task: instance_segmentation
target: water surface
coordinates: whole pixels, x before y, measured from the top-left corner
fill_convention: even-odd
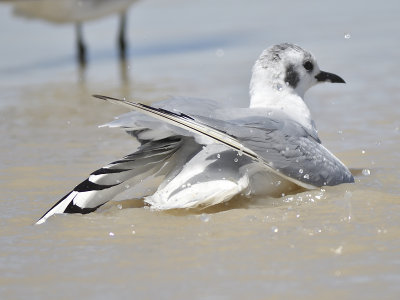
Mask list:
[[[86,71],[79,70],[75,62],[73,26],[55,26],[42,22],[13,18],[10,5],[0,5],[0,58],[0,116],[2,122],[0,148],[0,295],[2,299],[31,298],[82,298],[194,299],[339,298],[396,299],[400,292],[400,207],[400,130],[399,41],[396,37],[400,28],[399,1],[371,4],[360,1],[336,1],[329,3],[306,1],[273,2],[269,1],[169,1],[151,0],[138,2],[129,12],[129,55],[126,65],[119,64],[115,47],[116,18],[112,17],[86,25],[85,34],[89,48],[89,62]],[[147,209],[139,202],[111,203],[93,214],[55,216],[39,227],[32,225],[50,206],[95,169],[133,151],[136,145],[124,132],[96,127],[126,110],[91,98],[94,93],[125,97],[151,102],[173,95],[211,98],[237,105],[247,105],[250,70],[254,61],[264,47],[286,41],[297,43],[315,54],[322,69],[339,74],[347,81],[346,85],[320,85],[305,95],[324,144],[351,168],[357,172],[355,184],[330,187],[275,199],[253,199],[233,202],[205,211],[154,212]]]

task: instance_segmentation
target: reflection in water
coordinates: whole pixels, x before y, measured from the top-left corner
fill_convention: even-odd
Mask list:
[[[124,57],[120,59],[119,60],[119,70],[120,84],[122,95],[129,95],[130,91],[130,84],[129,67],[130,69],[129,63],[129,59],[125,57]],[[78,83],[81,88],[82,89],[86,89],[87,78],[88,66],[85,64],[79,64],[77,67],[77,79]]]
[[[121,58],[119,62],[120,72],[121,86],[123,87],[123,91],[122,91],[124,95],[129,95],[130,87],[129,68],[129,62],[128,58],[124,58],[126,57],[122,58]]]

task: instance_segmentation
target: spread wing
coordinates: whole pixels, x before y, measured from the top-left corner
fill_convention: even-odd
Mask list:
[[[235,119],[226,121],[193,114],[188,115],[180,112],[173,112],[164,108],[156,108],[142,104],[103,96],[95,95],[97,98],[124,105],[163,121],[198,134],[206,136],[218,142],[226,145],[261,163],[271,171],[305,188],[313,188],[328,185],[336,185],[341,183],[354,182],[352,175],[345,165],[320,143],[318,137],[293,120],[279,116],[272,118],[257,114],[253,115],[247,108],[242,115],[235,112]]]

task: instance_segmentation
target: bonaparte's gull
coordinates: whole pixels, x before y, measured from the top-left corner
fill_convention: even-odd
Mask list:
[[[90,20],[94,20],[112,14],[120,14],[120,20],[118,40],[119,49],[121,58],[125,58],[126,46],[126,12],[130,5],[137,0],[27,0],[23,1],[14,1],[14,15],[30,18],[37,18],[56,23],[75,23],[77,40],[78,59],[82,66],[86,61],[86,48],[83,40],[82,27],[82,23]]]
[[[321,144],[309,110],[303,99],[304,93],[311,87],[320,82],[344,83],[343,79],[334,74],[321,71],[314,57],[308,52],[296,45],[285,43],[265,49],[254,65],[250,86],[250,104],[248,108],[227,107],[216,101],[190,98],[175,98],[162,101],[151,106],[104,96],[94,95],[98,98],[127,106],[137,111],[124,114],[104,126],[122,128],[141,143],[137,151],[105,166],[94,172],[58,202],[36,222],[41,223],[55,213],[90,213],[127,189],[132,189],[131,197],[142,199],[154,209],[167,209],[204,207],[224,202],[237,195],[256,196],[276,196],[299,187],[310,189],[323,186],[354,182],[353,176],[345,165]]]

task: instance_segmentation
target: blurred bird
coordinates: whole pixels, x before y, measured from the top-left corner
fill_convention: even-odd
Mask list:
[[[217,101],[188,98],[177,98],[165,100],[151,106],[99,95],[95,97],[137,110],[119,117],[105,126],[122,128],[139,141],[141,146],[134,152],[97,170],[59,201],[40,218],[37,223],[42,223],[53,214],[64,213],[90,213],[127,189],[132,189],[135,198],[143,198],[153,209],[167,209],[204,207],[224,202],[237,195],[256,196],[277,196],[300,187],[308,189],[354,182],[353,176],[344,164],[322,145],[310,112],[302,97],[309,88],[321,82],[344,83],[343,79],[337,75],[320,70],[316,60],[310,53],[296,45],[285,43],[270,47],[263,52],[254,64],[250,86],[250,106],[246,108],[224,106]]]
[[[39,18],[54,23],[75,23],[77,52],[78,61],[83,67],[86,63],[86,46],[83,39],[82,27],[82,23],[87,21],[101,18],[113,14],[119,14],[120,16],[118,39],[119,53],[121,59],[125,59],[127,46],[126,37],[127,10],[136,0],[15,0],[11,1],[15,7],[13,11],[15,15],[30,18]]]

